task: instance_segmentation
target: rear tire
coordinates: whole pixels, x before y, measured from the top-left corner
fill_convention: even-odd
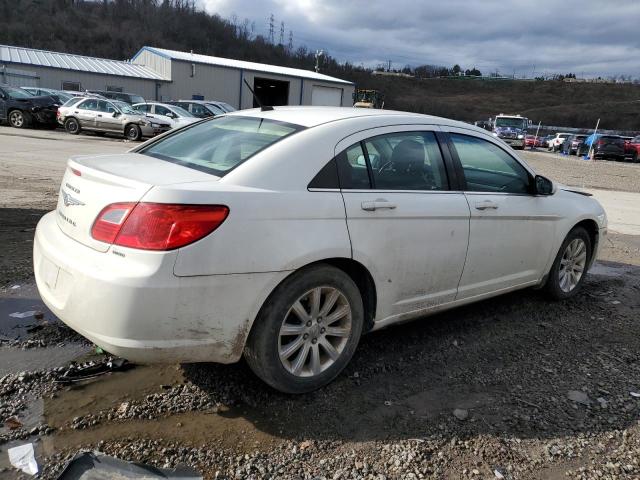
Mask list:
[[[74,118],[69,118],[64,122],[64,127],[68,134],[77,135],[80,133],[81,129],[79,122]]]
[[[138,141],[142,138],[142,134],[141,130],[138,125],[130,124],[125,129],[125,136],[128,140],[133,141]]]
[[[633,163],[637,163],[639,160],[638,151],[634,151],[631,158],[631,162]]]
[[[296,394],[306,393],[327,385],[343,370],[353,356],[361,335],[364,322],[363,302],[357,286],[345,272],[330,265],[317,264],[296,272],[283,281],[265,302],[253,326],[245,347],[244,356],[251,370],[267,384],[282,392]]]
[[[587,268],[590,263],[592,254],[592,249],[591,240],[586,230],[582,227],[576,227],[569,232],[562,245],[550,271],[545,285],[545,289],[550,297],[556,300],[563,300],[572,297],[578,293],[581,289],[587,272]]]
[[[31,116],[27,113],[20,110],[12,110],[9,114],[8,121],[10,125],[14,128],[24,128],[28,127],[31,123]]]

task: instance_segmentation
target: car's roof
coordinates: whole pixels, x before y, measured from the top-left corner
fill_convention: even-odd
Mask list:
[[[228,113],[227,115],[250,116],[290,123],[307,127],[311,127],[335,121],[362,118],[372,118],[379,119],[387,117],[393,125],[404,122],[411,123],[418,123],[453,126],[476,130],[486,134],[486,130],[461,122],[440,117],[400,111],[372,109],[364,109],[349,107],[292,106],[277,106],[272,110],[264,111],[257,109],[241,110]]]

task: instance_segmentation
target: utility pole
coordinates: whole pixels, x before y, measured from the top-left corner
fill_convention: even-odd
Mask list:
[[[391,71],[391,67],[392,61],[390,60],[388,60],[388,67],[387,71],[389,72]]]
[[[291,29],[289,32],[289,36],[288,47],[289,51],[292,51],[293,49],[293,32]]]
[[[284,45],[285,23],[284,25],[284,23],[282,20],[280,27],[279,45]]]
[[[324,51],[322,50],[317,50],[315,56],[316,61],[315,68],[316,73],[318,73],[320,69],[319,62],[320,57],[324,55]]]
[[[274,23],[275,19],[273,14],[270,15],[269,28],[269,41],[272,45],[274,42]]]

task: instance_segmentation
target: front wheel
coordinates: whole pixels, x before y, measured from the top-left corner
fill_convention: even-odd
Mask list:
[[[575,227],[566,237],[559,251],[549,274],[545,287],[551,297],[558,300],[570,298],[578,293],[582,287],[587,269],[591,259],[592,251],[591,241],[589,235],[585,229],[581,227]]]
[[[137,141],[141,139],[142,137],[142,133],[140,127],[136,125],[131,124],[126,127],[125,131],[125,135],[128,140],[133,141]]]
[[[351,278],[341,270],[329,265],[319,264],[293,273],[275,290],[266,302],[257,318],[247,341],[244,354],[246,361],[255,374],[272,387],[282,392],[300,394],[321,388],[333,380],[345,367],[353,356],[361,335],[364,321],[363,302],[358,288]]]

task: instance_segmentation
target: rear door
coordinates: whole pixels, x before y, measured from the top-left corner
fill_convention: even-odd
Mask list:
[[[93,99],[88,99],[81,102],[72,110],[73,114],[79,122],[82,128],[91,129],[95,129],[97,126],[98,104],[98,99],[92,98]]]
[[[471,131],[449,127],[450,145],[471,213],[469,243],[466,262],[458,290],[458,298],[468,298],[537,282],[541,279],[550,256],[557,222],[560,218],[550,198],[531,194],[533,175],[504,147],[497,142],[476,135]]]
[[[352,246],[353,258],[369,268],[378,287],[378,318],[385,318],[389,321],[406,314],[417,314],[435,306],[454,300],[462,271],[468,242],[469,209],[463,193],[451,189],[446,163],[448,153],[439,149],[436,126],[405,126],[369,130],[349,137],[336,146],[336,157]]]

